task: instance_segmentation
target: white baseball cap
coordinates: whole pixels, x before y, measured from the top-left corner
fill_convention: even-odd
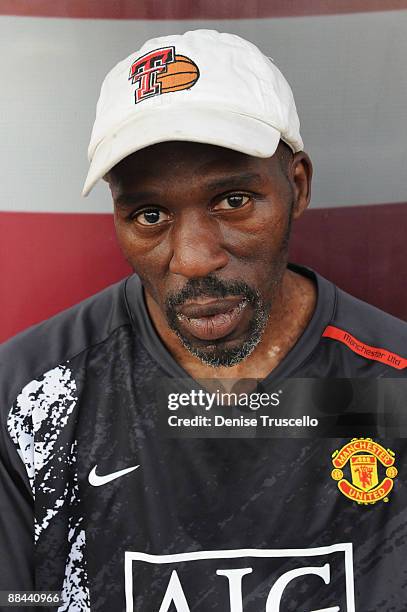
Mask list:
[[[181,35],[165,36],[149,40],[137,51],[116,65],[107,75],[102,85],[88,152],[90,166],[82,194],[87,195],[98,180],[120,161],[132,153],[151,145],[167,141],[187,141],[211,144],[239,151],[252,156],[267,158],[274,154],[281,138],[295,152],[304,149],[299,130],[300,125],[291,88],[275,64],[254,45],[236,35],[209,30],[194,30]]]

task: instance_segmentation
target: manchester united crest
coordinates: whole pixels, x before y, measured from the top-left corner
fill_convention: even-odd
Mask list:
[[[388,496],[391,491],[398,472],[394,464],[395,456],[394,452],[385,448],[370,438],[354,438],[339,450],[335,451],[332,455],[332,461],[334,468],[331,473],[331,477],[335,480],[341,493],[351,500],[362,505],[369,505],[380,501],[389,502]]]

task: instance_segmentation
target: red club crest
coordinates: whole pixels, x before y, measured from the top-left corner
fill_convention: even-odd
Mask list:
[[[393,488],[393,481],[397,474],[397,469],[394,465],[394,453],[390,449],[386,449],[378,443],[369,438],[354,438],[340,449],[335,451],[332,456],[332,463],[334,468],[331,473],[332,478],[336,481],[339,491],[349,499],[363,505],[373,504],[381,500],[388,502],[388,495]],[[350,480],[344,471],[348,463],[350,468]],[[379,479],[379,465],[384,472],[384,478]]]

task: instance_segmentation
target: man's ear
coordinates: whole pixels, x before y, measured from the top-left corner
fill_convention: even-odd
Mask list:
[[[312,163],[308,155],[303,150],[294,155],[291,161],[289,175],[293,190],[294,195],[293,214],[293,219],[297,219],[308,206],[311,198],[311,184],[313,172],[313,168]]]
[[[110,171],[108,171],[102,178],[105,182],[109,183],[110,181]]]

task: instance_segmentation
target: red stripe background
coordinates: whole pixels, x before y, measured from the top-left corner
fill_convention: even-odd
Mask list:
[[[120,252],[115,239],[112,214],[59,214],[2,212],[0,216],[0,257],[4,264],[0,281],[0,293],[3,297],[0,333],[0,341],[100,290],[131,272]],[[309,210],[294,224],[290,260],[311,266],[344,289],[402,318],[407,319],[407,268],[405,264],[405,237],[407,233],[407,204],[381,205]]]
[[[66,0],[62,1],[42,0],[0,0],[0,14],[9,15],[44,16],[76,18],[131,19],[245,19],[272,17],[299,16],[397,10],[407,9],[407,0],[247,0],[240,2],[233,0],[164,0],[150,0],[143,2],[136,0]]]

